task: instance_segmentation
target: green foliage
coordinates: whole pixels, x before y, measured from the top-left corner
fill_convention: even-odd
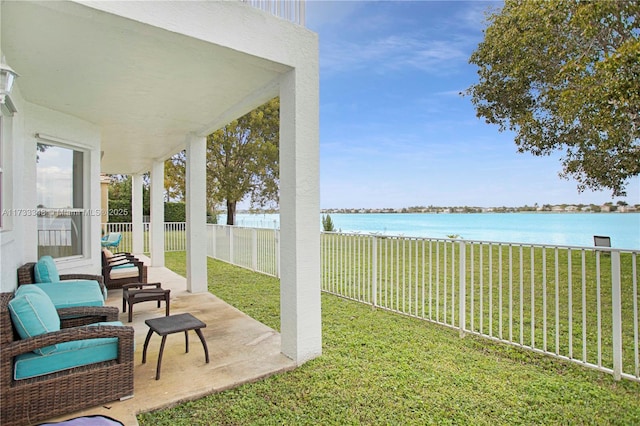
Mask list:
[[[325,215],[322,216],[322,223],[323,231],[328,232],[335,232],[335,227],[332,220],[330,215],[328,213],[325,217]]]
[[[132,196],[132,180],[131,176],[125,175],[109,175],[111,180],[108,187],[109,209],[128,214],[122,215],[109,215],[109,222],[114,223],[124,223],[132,221],[132,208],[131,204]],[[150,209],[150,196],[148,180],[148,176],[143,181],[143,215],[149,215]]]
[[[640,3],[633,1],[601,1],[587,2],[568,0],[549,1],[543,0],[520,1],[507,0],[501,10],[489,16],[484,40],[470,58],[470,63],[478,66],[479,82],[467,90],[479,116],[489,123],[498,125],[501,131],[508,129],[516,132],[515,141],[520,152],[530,152],[535,155],[548,155],[556,151],[564,152],[561,177],[577,179],[579,191],[589,188],[594,190],[609,189],[614,196],[624,195],[628,180],[640,173],[640,89]]]
[[[177,202],[173,203],[169,202],[164,204],[164,218],[165,222],[186,222],[186,207],[184,202]]]
[[[182,150],[169,159],[165,161],[164,168],[164,183],[165,193],[168,200],[174,200],[183,201],[186,193],[185,183],[186,165],[186,151]]]
[[[207,194],[210,201],[215,204],[227,203],[227,224],[234,225],[236,204],[249,196],[250,205],[263,207],[278,202],[279,174],[279,98],[275,98],[258,108],[230,123],[207,137]]]
[[[109,223],[128,223],[132,222],[131,200],[123,200],[117,199],[119,200],[109,200],[109,211],[113,213],[119,213],[117,214],[109,214]]]

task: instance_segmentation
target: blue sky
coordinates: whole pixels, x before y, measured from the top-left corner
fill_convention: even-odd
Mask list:
[[[628,197],[612,199],[609,192],[578,192],[576,182],[559,179],[560,157],[535,157],[527,153],[518,155],[512,133],[500,133],[497,128],[477,118],[469,98],[458,95],[476,81],[476,70],[467,60],[482,39],[485,10],[500,7],[502,3],[450,1],[373,2],[308,0],[305,26],[320,35],[320,102],[321,208],[395,208],[422,205],[451,206],[518,206],[527,204],[594,203],[623,200],[631,204],[640,203],[640,181],[636,177],[627,188]]]

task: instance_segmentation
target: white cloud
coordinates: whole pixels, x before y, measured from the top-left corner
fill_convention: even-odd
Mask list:
[[[72,171],[69,169],[65,169],[55,166],[48,167],[38,167],[37,174],[37,204],[50,208],[66,208],[72,206]]]
[[[392,35],[371,40],[363,40],[359,42],[340,40],[321,47],[321,67],[323,71],[331,73],[335,72],[360,71],[367,69],[381,73],[394,72],[407,69],[415,69],[430,73],[444,73],[462,64],[466,64],[469,56],[468,47],[465,40],[430,40],[421,35],[406,35]]]

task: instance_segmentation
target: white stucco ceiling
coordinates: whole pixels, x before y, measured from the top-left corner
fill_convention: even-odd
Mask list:
[[[221,46],[117,16],[74,3],[52,2],[34,3],[9,1],[2,4],[2,49],[10,65],[20,74],[19,85],[21,94],[26,101],[77,117],[100,126],[103,154],[101,172],[127,174],[148,171],[154,160],[166,158],[181,149],[188,133],[205,134],[219,126],[222,116],[231,119],[276,95],[279,75],[289,70],[287,66]]]

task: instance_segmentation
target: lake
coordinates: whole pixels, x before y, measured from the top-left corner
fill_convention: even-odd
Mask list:
[[[369,214],[330,214],[336,230],[344,232],[377,233],[389,236],[407,236],[441,238],[446,238],[450,235],[457,235],[463,239],[502,242],[582,246],[593,247],[593,235],[611,236],[612,247],[626,249],[640,249],[640,213],[479,213],[459,214],[407,213],[383,214],[371,213]],[[239,226],[274,228],[279,227],[279,214],[238,214],[236,219]],[[225,215],[221,215],[218,223],[225,223]]]

